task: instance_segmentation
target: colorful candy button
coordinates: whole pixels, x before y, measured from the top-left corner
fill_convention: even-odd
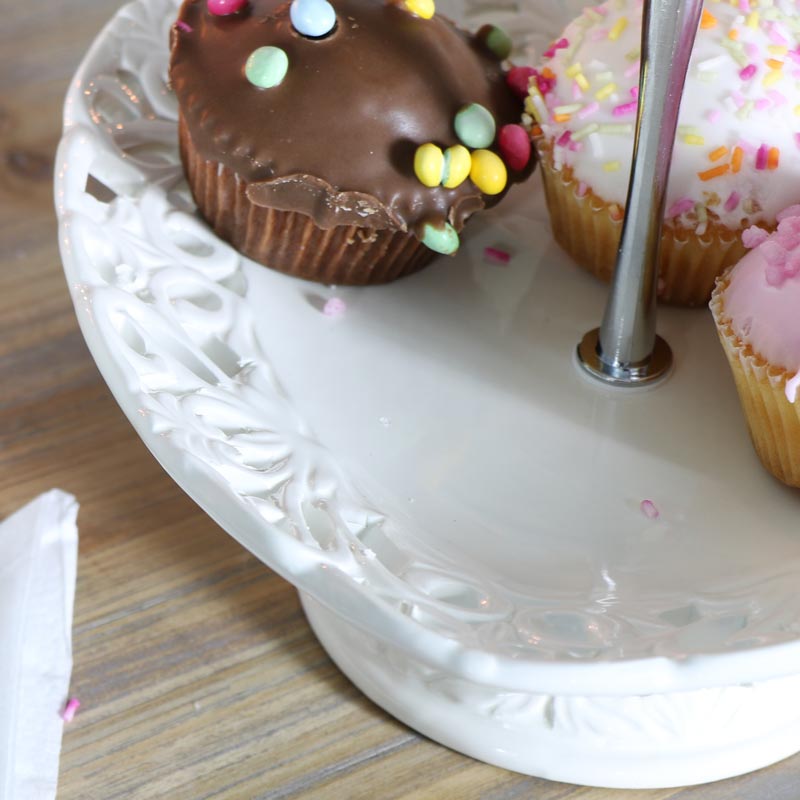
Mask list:
[[[519,97],[523,99],[528,96],[530,89],[530,79],[538,74],[534,68],[526,66],[517,66],[511,68],[506,74],[506,82],[510,89]]]
[[[507,170],[501,158],[491,151],[483,149],[472,152],[472,165],[470,176],[472,181],[480,191],[488,195],[496,195],[503,191],[507,184]]]
[[[411,13],[423,19],[429,19],[433,17],[435,13],[435,4],[434,0],[402,0],[401,6]]]
[[[225,16],[237,13],[243,9],[247,4],[247,0],[207,0],[207,7],[210,14],[217,16]]]
[[[477,103],[473,103],[465,106],[456,114],[454,124],[456,134],[462,143],[470,148],[477,149],[489,147],[494,140],[496,131],[496,123],[491,113],[483,106]]]
[[[260,88],[272,88],[280,85],[287,73],[289,64],[288,57],[285,51],[280,48],[272,46],[264,46],[253,51],[247,60],[245,67],[245,75],[252,84]]]
[[[448,148],[444,153],[444,161],[442,170],[441,181],[442,185],[446,188],[451,189],[455,188],[462,184],[469,176],[472,164],[472,158],[470,152],[462,145],[455,145]]]
[[[470,152],[463,145],[454,145],[443,152],[438,146],[432,143],[427,143],[417,148],[414,161],[414,170],[417,177],[426,187],[433,188],[442,185],[449,189],[455,188],[465,181],[470,174],[472,158]]]
[[[444,221],[438,224],[427,222],[423,226],[420,241],[431,250],[444,255],[452,255],[459,249],[460,241],[458,234],[453,227],[448,223]]]
[[[502,61],[508,58],[511,54],[513,45],[511,40],[507,33],[497,26],[491,25],[484,25],[479,30],[477,34],[478,39],[497,59]]]
[[[520,172],[526,168],[530,160],[532,151],[531,140],[527,132],[521,125],[510,124],[502,127],[498,135],[498,148],[503,159],[510,169]]]
[[[297,32],[304,36],[311,38],[321,38],[330,34],[336,26],[336,14],[332,5],[326,0],[293,0],[290,9],[290,17],[292,25]]]
[[[414,170],[417,177],[424,185],[431,188],[439,186],[441,182],[445,160],[442,150],[434,144],[430,143],[426,143],[417,148],[414,160]]]

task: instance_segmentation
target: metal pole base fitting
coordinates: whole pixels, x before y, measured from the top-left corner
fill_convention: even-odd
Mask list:
[[[634,364],[617,364],[609,363],[603,359],[600,346],[600,328],[586,334],[577,349],[577,355],[580,366],[591,376],[613,386],[624,387],[633,387],[650,386],[666,378],[670,371],[673,363],[673,357],[671,349],[665,340],[657,335],[652,355],[646,361]]]

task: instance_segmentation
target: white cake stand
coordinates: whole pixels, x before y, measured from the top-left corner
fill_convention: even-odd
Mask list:
[[[557,780],[613,787],[662,787],[709,781],[753,770],[800,750],[800,497],[764,474],[751,450],[732,385],[708,313],[666,310],[659,325],[676,355],[673,377],[655,389],[621,395],[582,376],[572,360],[575,343],[600,317],[607,290],[571,265],[552,243],[538,179],[512,193],[499,211],[475,220],[460,255],[392,286],[341,290],[299,282],[249,263],[215,238],[195,215],[178,166],[174,100],[165,83],[168,27],[176,12],[174,0],[140,0],[121,10],[91,48],[69,91],[57,166],[56,197],[63,260],[82,330],[107,384],[147,445],[176,481],[234,537],[299,588],[310,623],[338,666],[372,699],[416,729],[455,749],[504,767]],[[574,8],[532,0],[520,10],[492,15],[518,37],[555,35]],[[326,297],[344,298],[348,310],[336,319],[320,313]],[[486,260],[487,245],[513,253],[505,267]],[[656,520],[642,512],[644,499],[660,511]],[[467,3],[467,23],[475,26],[481,15]]]

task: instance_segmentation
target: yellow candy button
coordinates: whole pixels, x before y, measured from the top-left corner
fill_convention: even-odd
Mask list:
[[[444,154],[444,163],[442,175],[442,183],[444,187],[450,189],[455,188],[462,184],[470,174],[472,163],[472,157],[468,149],[462,145],[455,145],[447,149]]]
[[[434,0],[404,0],[403,5],[408,11],[415,15],[424,19],[429,19],[433,17],[435,13],[435,4]]]
[[[500,157],[491,151],[482,149],[473,152],[471,156],[472,164],[470,174],[470,178],[480,191],[488,195],[496,195],[503,191],[507,184],[507,171],[505,165]]]
[[[442,178],[444,163],[444,155],[441,149],[433,143],[427,143],[422,145],[416,150],[414,161],[414,170],[417,177],[425,186],[432,188],[440,185]]]

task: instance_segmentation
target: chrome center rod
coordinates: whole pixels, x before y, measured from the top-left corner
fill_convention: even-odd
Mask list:
[[[622,386],[642,385],[663,378],[671,367],[672,355],[667,343],[656,335],[658,260],[668,180],[681,101],[690,58],[702,12],[703,0],[644,0],[640,84],[631,176],[615,273],[601,328],[588,333],[578,348],[579,361],[590,374],[607,383]]]

